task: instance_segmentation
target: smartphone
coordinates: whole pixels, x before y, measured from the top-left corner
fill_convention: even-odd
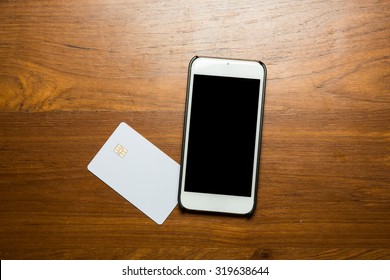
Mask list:
[[[257,195],[258,175],[265,90],[266,78],[266,67],[262,62],[241,60],[201,57],[194,57],[189,64],[185,117],[183,133],[182,154],[178,199],[181,207],[188,210],[192,210],[238,214],[251,214],[255,209]]]

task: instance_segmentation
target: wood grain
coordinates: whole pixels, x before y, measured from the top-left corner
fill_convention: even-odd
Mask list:
[[[390,5],[388,1],[228,1],[91,1],[0,1],[0,259],[390,259]],[[185,213],[177,207],[162,226],[158,226],[86,170],[86,166],[118,124],[124,120],[179,163],[180,157],[188,60],[195,55],[202,55],[262,60],[268,66],[268,72],[257,210],[251,218]]]

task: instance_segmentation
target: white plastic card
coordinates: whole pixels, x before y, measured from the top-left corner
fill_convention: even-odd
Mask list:
[[[172,159],[124,122],[122,122],[93,159],[88,166],[88,170],[90,171],[140,210],[158,224],[162,224],[177,204],[178,186],[180,166]]]

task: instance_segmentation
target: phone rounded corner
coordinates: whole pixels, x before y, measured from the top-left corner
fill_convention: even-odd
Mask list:
[[[201,57],[197,55],[194,56],[194,58],[193,56],[189,62],[189,68],[190,70],[192,66],[197,59]]]
[[[264,74],[264,77],[266,77],[267,73],[267,68],[266,64],[259,60],[255,61],[258,63],[263,70]]]
[[[252,207],[246,214],[245,212],[245,216],[249,217],[248,218],[252,216],[253,216],[254,213],[256,209],[256,202],[255,200]]]
[[[179,190],[178,199],[178,204],[181,210],[187,211],[189,210],[183,203],[181,197],[181,193]]]
[[[181,201],[178,201],[178,204],[181,210],[184,211],[189,211],[189,209],[184,206]]]

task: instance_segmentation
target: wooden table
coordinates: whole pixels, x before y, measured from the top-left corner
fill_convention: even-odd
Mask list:
[[[250,1],[184,1],[55,0],[49,1],[0,1],[0,259],[390,259],[390,1]],[[268,69],[257,211],[251,218],[185,213],[177,207],[162,226],[157,225],[88,171],[87,165],[119,123],[125,121],[179,163],[180,159],[188,61],[195,55],[255,59],[264,61]]]

